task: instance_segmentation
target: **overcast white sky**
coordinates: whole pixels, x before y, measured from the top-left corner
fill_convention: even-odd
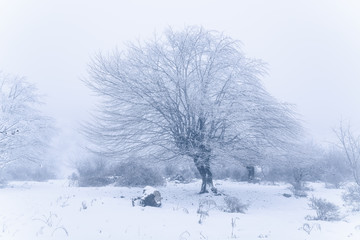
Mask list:
[[[360,127],[360,0],[303,0],[299,1],[279,0],[200,0],[184,0],[178,1],[158,0],[154,1],[82,0],[0,0],[0,68],[3,72],[25,76],[31,82],[36,83],[41,93],[46,95],[46,113],[54,117],[58,122],[60,127],[65,127],[69,133],[76,127],[78,122],[85,119],[94,102],[80,78],[86,75],[86,66],[91,56],[98,51],[107,51],[116,47],[123,48],[123,42],[152,37],[154,31],[160,32],[168,26],[181,27],[187,25],[201,25],[209,29],[223,31],[228,35],[243,42],[243,50],[248,56],[262,59],[268,63],[269,75],[263,79],[266,87],[276,98],[296,105],[297,112],[301,115],[310,134],[319,142],[334,141],[332,128],[337,126],[341,119],[350,120],[354,126]]]

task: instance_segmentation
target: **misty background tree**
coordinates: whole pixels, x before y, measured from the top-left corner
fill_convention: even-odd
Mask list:
[[[49,118],[41,114],[38,108],[40,101],[39,96],[36,92],[35,86],[29,83],[23,78],[0,73],[0,169],[3,173],[11,171],[15,174],[23,174],[24,172],[15,173],[20,167],[29,172],[33,165],[37,168],[41,167],[46,160],[45,154],[48,150],[49,142],[54,133],[53,129],[53,121]]]
[[[346,127],[341,121],[339,128],[335,129],[335,133],[338,139],[340,146],[346,157],[347,163],[352,174],[353,178],[358,186],[360,186],[360,135],[356,135],[356,134],[351,128],[349,123]]]
[[[280,103],[265,90],[260,80],[261,75],[265,74],[264,65],[261,61],[246,57],[241,50],[240,43],[216,31],[208,31],[200,27],[187,27],[182,31],[175,31],[169,28],[160,36],[156,36],[151,40],[142,43],[130,44],[125,51],[114,50],[111,54],[97,54],[89,65],[89,77],[84,81],[101,99],[93,120],[87,124],[86,133],[93,144],[92,150],[102,156],[106,156],[114,160],[125,159],[130,156],[153,157],[160,160],[182,160],[186,157],[191,158],[202,178],[201,193],[207,192],[207,184],[213,192],[217,191],[213,184],[211,166],[214,161],[224,162],[234,160],[248,164],[254,163],[269,153],[287,149],[296,139],[301,128],[296,119],[295,115],[287,105]]]

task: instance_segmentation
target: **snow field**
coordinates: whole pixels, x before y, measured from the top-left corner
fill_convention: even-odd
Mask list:
[[[111,186],[95,188],[70,187],[67,180],[55,180],[47,182],[11,182],[7,188],[0,189],[0,239],[30,239],[83,239],[90,240],[113,239],[148,239],[163,240],[179,239],[184,240],[197,239],[247,239],[302,240],[306,239],[323,240],[360,239],[360,213],[353,213],[345,206],[341,198],[343,189],[326,189],[322,183],[311,183],[313,190],[308,192],[308,198],[286,198],[281,194],[286,193],[291,194],[286,184],[271,185],[242,183],[226,181],[216,181],[217,188],[223,195],[219,196],[208,194],[199,195],[200,181],[187,184],[176,184],[172,182],[163,187],[158,188],[162,195],[162,207],[158,208],[136,206],[132,208],[131,197],[142,196],[142,188],[115,187]],[[308,203],[311,196],[324,198],[340,207],[343,220],[332,222],[305,220],[306,215],[315,216],[315,211],[309,208]],[[222,210],[225,205],[224,199],[225,195],[239,198],[242,203],[248,204],[248,209],[245,214],[239,213],[227,213]],[[210,202],[210,210],[204,208],[208,216],[198,214],[199,202]],[[198,224],[201,216],[202,223]]]

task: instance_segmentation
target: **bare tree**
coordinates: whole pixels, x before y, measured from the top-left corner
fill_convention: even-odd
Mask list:
[[[335,132],[339,141],[340,145],[346,156],[347,160],[347,162],[350,168],[354,179],[356,183],[360,186],[360,136],[356,136],[352,131],[349,125],[345,127],[342,122],[339,127]]]
[[[239,42],[215,31],[207,31],[200,27],[188,27],[179,32],[168,29],[163,35],[145,43],[129,44],[127,52],[115,51],[108,55],[98,54],[90,64],[89,78],[85,81],[92,90],[101,97],[102,101],[94,121],[88,125],[87,133],[96,145],[102,147],[95,150],[100,153],[120,157],[132,155],[155,156],[159,159],[168,159],[184,156],[192,158],[202,178],[201,193],[205,193],[207,184],[215,192],[210,167],[212,160],[225,161],[229,159],[247,160],[256,159],[269,147],[280,149],[296,137],[299,126],[292,112],[287,105],[281,104],[266,92],[258,78],[265,73],[263,62],[248,58],[241,52]]]
[[[53,124],[51,119],[42,115],[36,107],[40,102],[34,85],[28,83],[22,78],[6,75],[0,73],[0,169],[8,169],[14,166],[24,166],[29,163],[34,164],[41,165],[48,146],[49,140],[53,132]]]

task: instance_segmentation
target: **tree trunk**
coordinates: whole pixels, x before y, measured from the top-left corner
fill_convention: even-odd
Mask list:
[[[254,180],[255,172],[255,167],[253,166],[247,166],[246,168],[248,172],[248,182],[250,182]]]
[[[207,188],[207,184],[209,186],[212,192],[216,194],[217,193],[217,189],[215,188],[213,183],[212,174],[210,170],[210,166],[205,166],[209,164],[200,164],[198,160],[199,159],[194,159],[195,164],[200,174],[202,179],[202,183],[200,192],[199,193],[201,194],[206,193],[208,192],[206,188]]]

